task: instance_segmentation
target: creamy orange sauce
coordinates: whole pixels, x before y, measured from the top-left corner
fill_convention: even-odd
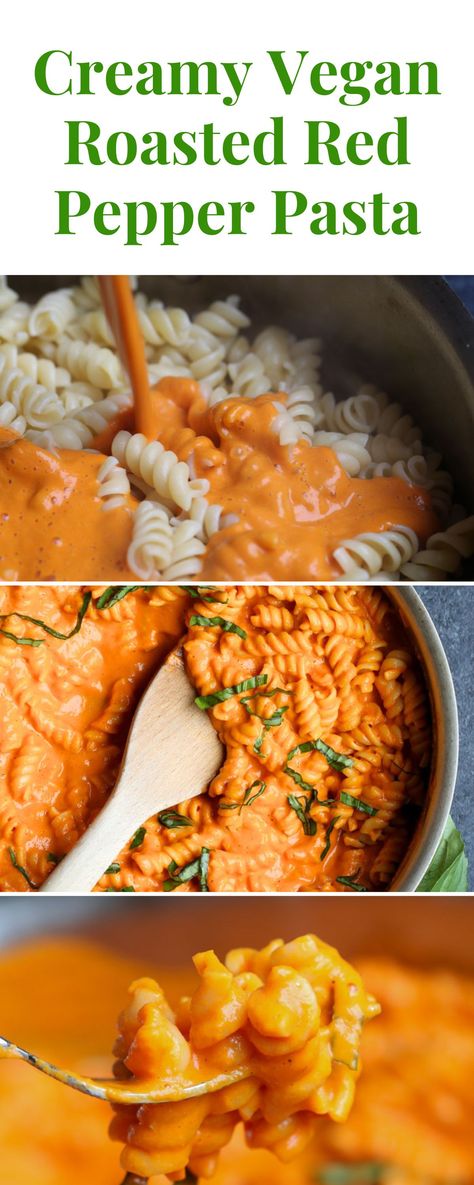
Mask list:
[[[351,891],[352,881],[367,889],[388,888],[410,842],[417,814],[424,804],[432,744],[431,725],[421,671],[405,630],[385,594],[375,587],[279,587],[228,586],[192,599],[176,585],[131,593],[109,610],[97,609],[98,588],[78,633],[64,641],[44,634],[39,626],[12,615],[25,613],[66,635],[74,626],[84,593],[77,587],[0,587],[0,629],[42,641],[40,646],[19,645],[0,633],[0,889],[25,892],[42,884],[56,862],[72,847],[105,802],[114,784],[133,711],[147,680],[179,638],[183,638],[186,669],[197,692],[206,697],[250,678],[262,680],[247,696],[235,694],[210,708],[211,719],[226,749],[225,761],[206,792],[188,801],[184,798],[171,818],[136,819],[140,839],[131,838],[100,882],[100,890],[165,891],[173,861],[180,870],[209,851],[208,886],[212,892]],[[175,893],[197,890],[197,875],[171,886]],[[334,767],[316,741],[321,741],[343,759]],[[235,631],[222,631],[219,616]],[[217,625],[205,625],[216,614]]]
[[[305,441],[292,446],[281,446],[271,424],[276,415],[273,396],[225,401],[209,412],[196,383],[185,380],[164,380],[150,392],[143,341],[128,276],[100,277],[101,293],[120,353],[129,374],[133,391],[135,428],[150,439],[157,437],[183,461],[194,455],[196,472],[210,481],[209,502],[221,504],[225,514],[237,516],[238,522],[212,536],[203,561],[202,576],[213,580],[334,579],[339,570],[331,555],[340,542],[363,532],[381,532],[402,523],[424,539],[438,527],[427,493],[399,479],[354,480],[347,476],[330,448],[313,448]],[[110,444],[114,434],[106,433]]]
[[[139,592],[140,606],[134,595],[113,611],[89,610],[79,634],[64,642],[49,637],[41,647],[19,646],[0,635],[0,888],[5,891],[28,891],[29,883],[12,863],[10,848],[34,887],[42,883],[59,857],[72,847],[105,801],[114,784],[132,713],[147,680],[181,634],[183,627],[183,600],[177,589],[170,599]],[[43,620],[64,634],[73,626],[82,597],[77,589],[58,586],[4,588],[0,588],[0,614],[16,610]],[[42,636],[38,627],[12,617],[0,624],[20,636]]]
[[[214,580],[236,579],[275,580],[334,579],[340,571],[331,556],[338,543],[362,532],[381,532],[403,522],[423,538],[437,528],[437,519],[430,509],[429,493],[398,478],[379,478],[368,481],[347,476],[331,448],[314,448],[304,441],[291,446],[281,446],[271,426],[276,414],[273,395],[264,395],[254,399],[228,399],[209,411],[196,384],[184,379],[164,379],[152,392],[162,442],[184,460],[194,455],[197,476],[210,480],[209,502],[222,504],[224,514],[234,514],[240,521],[212,535],[203,559],[202,576]]]
[[[240,1132],[224,1150],[212,1181],[217,1185],[317,1185],[328,1164],[379,1164],[385,1166],[368,1185],[469,1185],[474,1181],[473,1105],[474,1053],[474,983],[450,971],[418,971],[387,960],[356,961],[367,987],[379,1000],[383,1010],[376,1022],[365,1027],[362,1037],[362,1072],[352,1113],[342,1126],[320,1118],[316,1140],[290,1164],[282,1164],[267,1149],[246,1149]],[[0,1008],[3,1030],[19,1043],[59,1063],[93,1074],[109,1074],[115,1021],[130,981],[148,973],[157,977],[174,1007],[181,993],[193,989],[188,969],[158,966],[156,943],[148,944],[147,959],[127,958],[88,942],[68,940],[64,934],[55,940],[42,941],[4,952],[0,955]],[[22,1063],[0,1061],[0,1185],[118,1185],[124,1176],[119,1164],[120,1147],[108,1139],[109,1107],[86,1097],[53,1082]],[[165,1185],[163,1175],[153,1177],[150,1185]],[[174,940],[170,915],[170,948]]]
[[[0,430],[0,576],[4,580],[38,580],[77,579],[80,572],[88,580],[126,579],[131,576],[125,559],[132,532],[132,513],[137,500],[127,495],[122,506],[106,510],[98,492],[97,474],[103,461],[98,453],[62,450],[57,456],[5,430]]]
[[[332,552],[342,542],[364,532],[382,532],[403,523],[425,541],[439,526],[427,492],[398,478],[355,479],[347,476],[332,449],[311,447],[306,441],[282,447],[271,425],[276,416],[274,395],[226,400],[209,410],[196,382],[180,378],[163,379],[150,392],[142,337],[127,277],[101,277],[105,303],[134,392],[134,410],[117,417],[93,443],[95,448],[107,453],[120,426],[142,431],[150,439],[157,438],[181,460],[192,460],[197,475],[210,481],[209,503],[222,505],[223,513],[238,519],[212,535],[202,561],[202,578],[216,580],[337,579],[341,574]],[[53,457],[27,440],[11,442],[12,434],[0,428],[0,579],[89,579],[122,580],[130,575],[126,558],[132,530],[131,513],[138,503],[132,495],[125,498],[123,506],[107,511],[98,495],[97,475],[104,455],[64,451]]]

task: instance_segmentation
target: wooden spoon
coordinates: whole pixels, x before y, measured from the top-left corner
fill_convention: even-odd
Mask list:
[[[106,804],[78,842],[53,871],[41,887],[39,892],[80,894],[91,891],[113,859],[142,823],[148,818],[184,799],[194,797],[205,789],[222,762],[223,748],[206,713],[197,708],[194,702],[195,693],[184,669],[181,650],[175,650],[170,654],[142,697],[133,719],[116,785]]]

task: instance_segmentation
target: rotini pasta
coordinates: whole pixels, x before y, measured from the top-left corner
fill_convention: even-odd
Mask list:
[[[359,1051],[363,1024],[380,1010],[374,998],[367,995],[358,973],[331,948],[310,934],[284,944],[281,940],[270,941],[263,950],[241,949],[230,951],[223,964],[212,950],[195,955],[193,961],[201,983],[191,996],[181,1000],[173,1014],[161,989],[153,979],[140,979],[131,985],[129,1002],[119,1019],[119,1035],[114,1048],[116,1077],[132,1076],[139,1084],[166,1081],[175,1085],[178,1101],[137,1107],[116,1106],[109,1134],[126,1145],[120,1160],[125,1171],[147,1179],[159,1173],[185,1175],[186,1170],[205,1179],[213,1175],[220,1150],[230,1141],[235,1126],[240,1120],[252,1147],[271,1149],[283,1163],[294,1159],[310,1142],[323,1115],[341,1123],[349,1117],[360,1067]],[[178,1098],[184,1087],[224,1072],[236,1073],[238,1081],[213,1093],[189,1099]]]
[[[381,1002],[381,1016],[364,1027],[361,1040],[362,1067],[352,1111],[343,1125],[319,1116],[315,1137],[293,1162],[282,1162],[266,1148],[246,1148],[240,1130],[220,1153],[213,1185],[318,1185],[362,1185],[454,1185],[473,1185],[474,1153],[472,1138],[472,1083],[474,1071],[474,982],[440,963],[443,953],[437,936],[438,968],[420,969],[382,958],[356,960],[366,989]],[[36,940],[2,952],[0,963],[0,1002],[4,1028],[28,1048],[38,1049],[57,1064],[110,1076],[110,1038],[129,983],[150,975],[156,978],[175,1007],[179,998],[195,987],[181,967],[157,966],[149,953],[157,950],[153,921],[144,933],[138,916],[134,923],[147,959],[126,959],[107,947],[67,938]],[[108,1108],[14,1061],[0,1062],[0,1097],[1,1185],[32,1181],[39,1185],[117,1185],[123,1175],[119,1165],[119,1145],[107,1138]],[[180,957],[181,935],[176,938],[176,916],[173,910],[168,933]],[[404,931],[397,919],[394,929]]]
[[[410,842],[418,811],[423,805],[431,759],[431,723],[422,673],[401,623],[383,591],[371,587],[237,586],[189,590],[165,584],[155,589],[132,591],[109,608],[100,606],[101,589],[95,589],[79,630],[63,640],[45,635],[40,626],[7,616],[20,612],[68,636],[76,621],[85,592],[73,587],[6,587],[0,591],[0,609],[7,632],[42,640],[40,645],[19,645],[0,633],[0,691],[4,715],[0,728],[0,802],[7,813],[0,852],[0,885],[5,891],[35,888],[83,832],[112,789],[132,712],[146,677],[156,670],[165,652],[182,637],[187,673],[225,746],[225,761],[204,796],[178,804],[174,812],[142,821],[139,844],[131,841],[101,878],[98,890],[198,891],[202,852],[207,852],[206,887],[211,891],[243,892],[288,891],[346,892],[388,888]],[[145,499],[139,506],[129,562],[146,581],[158,570],[179,580],[194,576],[205,543],[199,537],[199,521],[176,522],[162,507]],[[117,466],[103,473],[102,515],[114,516],[114,500],[127,497],[124,472]],[[37,791],[27,783],[31,762],[42,770]],[[22,869],[12,863],[11,848]]]
[[[127,500],[114,506],[124,546],[118,565],[110,555],[112,535],[104,535],[98,579],[144,578],[128,565],[140,519],[132,521],[143,499],[185,515],[180,536],[187,553],[164,569],[167,579],[256,580],[316,579],[365,581],[387,571],[393,579],[438,579],[455,574],[474,550],[470,519],[453,502],[453,482],[407,410],[376,388],[366,384],[344,399],[323,388],[321,377],[322,342],[314,337],[301,340],[284,328],[270,324],[255,335],[236,295],[215,301],[193,316],[136,292],[136,311],[150,381],[155,441],[135,431],[132,398],[94,278],[84,278],[78,286],[47,294],[33,307],[19,300],[5,282],[0,293],[0,430],[5,448],[0,451],[0,501],[15,498],[14,518],[24,523],[20,557],[10,520],[2,522],[1,577],[78,579],[97,558],[90,550],[103,524],[100,491],[87,500],[76,451],[101,451],[99,470],[110,453],[126,466],[133,491]],[[38,457],[38,448],[55,454],[61,462],[54,472],[61,491],[45,521],[40,553],[38,531],[28,529],[32,505],[43,504],[49,480],[46,456]],[[31,469],[33,490],[11,483],[10,449],[13,445],[22,467]],[[81,549],[73,548],[78,519],[88,527],[81,532]],[[193,523],[202,523],[197,539]]]

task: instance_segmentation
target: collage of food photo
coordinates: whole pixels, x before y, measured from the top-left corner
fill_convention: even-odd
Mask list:
[[[472,634],[474,603],[474,276],[89,276],[17,275],[0,281],[0,1185],[361,1185],[474,1185],[474,872]]]

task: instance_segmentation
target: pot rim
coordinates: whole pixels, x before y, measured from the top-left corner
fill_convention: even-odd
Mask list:
[[[434,748],[428,789],[422,815],[403,860],[388,890],[393,893],[406,893],[415,892],[435,853],[447,822],[455,791],[459,751],[459,728],[456,696],[451,671],[445,651],[433,621],[416,588],[409,585],[404,586],[390,585],[384,588],[385,593],[393,602],[414,645],[424,673],[431,707]]]

